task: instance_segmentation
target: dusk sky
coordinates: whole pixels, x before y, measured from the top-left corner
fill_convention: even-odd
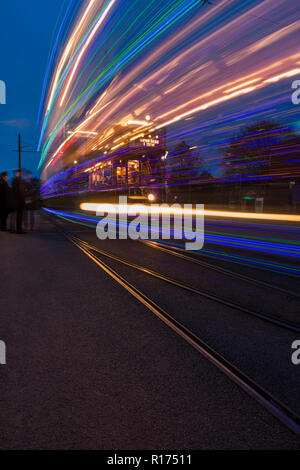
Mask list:
[[[33,144],[32,150],[36,150],[36,144],[39,136],[37,120],[42,87],[49,54],[56,25],[61,21],[61,13],[65,6],[65,2],[61,0],[51,0],[51,2],[41,2],[37,0],[29,0],[25,2],[21,0],[14,2],[6,2],[1,5],[1,18],[0,41],[1,52],[0,71],[0,79],[6,83],[7,93],[7,105],[0,105],[0,170],[10,170],[17,167],[18,154],[11,151],[17,148],[17,140],[18,132],[21,132],[24,145]],[[38,154],[24,153],[22,166],[35,172],[39,158]]]

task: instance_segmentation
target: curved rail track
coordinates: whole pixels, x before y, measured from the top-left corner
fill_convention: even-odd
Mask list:
[[[79,249],[123,288],[154,314],[184,340],[192,346],[200,353],[266,409],[281,422],[300,437],[300,417],[271,393],[250,377],[210,346],[198,336],[180,322],[121,275],[114,269],[103,261],[102,256],[161,280],[169,283],[179,288],[207,298],[211,300],[241,311],[259,318],[264,321],[288,330],[299,333],[300,327],[282,321],[261,313],[252,311],[244,307],[184,284],[161,274],[139,265],[130,262],[98,248],[79,238],[63,230],[55,224],[58,231]]]

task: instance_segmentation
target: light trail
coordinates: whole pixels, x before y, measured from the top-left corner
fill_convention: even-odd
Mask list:
[[[276,221],[293,222],[300,222],[300,215],[292,214],[283,214],[261,213],[242,212],[222,211],[210,210],[206,209],[202,210],[180,208],[164,207],[155,206],[141,206],[139,212],[146,214],[150,212],[157,214],[169,214],[194,215],[203,215],[207,217],[234,218],[241,219],[264,220]],[[114,204],[80,203],[80,209],[84,211],[95,212],[109,212],[112,208],[117,213],[128,213],[129,215],[136,212],[136,205]]]
[[[300,14],[293,0],[286,0],[284,9],[280,0],[222,1],[199,8],[202,2],[194,0],[152,0],[148,2],[107,0],[77,0],[76,13],[70,15],[63,36],[67,44],[54,56],[52,77],[44,105],[44,120],[41,133],[44,138],[40,165],[44,165],[45,197],[89,191],[88,177],[84,180],[81,175],[94,171],[98,162],[120,160],[133,149],[141,153],[146,144],[147,135],[157,130],[165,131],[166,145],[160,156],[168,155],[165,164],[168,187],[176,188],[188,184],[199,186],[228,183],[270,181],[276,178],[283,183],[298,179],[300,172],[298,153],[299,143],[289,144],[288,140],[293,133],[296,140],[299,119],[296,106],[291,105],[290,80],[299,74],[299,40]],[[264,120],[279,122],[283,131],[271,133],[252,131],[246,137],[253,145],[244,145],[243,150],[252,154],[243,159],[239,153],[226,161],[224,156],[239,129]],[[191,151],[184,168],[176,154],[176,146],[182,141],[186,141]],[[68,169],[68,159],[78,162],[75,173]],[[110,189],[119,190],[121,186],[117,180]],[[272,152],[267,151],[273,138],[275,143]],[[83,159],[94,160],[84,167]],[[51,178],[57,175],[57,186]],[[150,184],[150,175],[145,181],[145,185]],[[200,173],[211,173],[207,177]],[[107,189],[99,186],[99,191]]]
[[[78,33],[86,18],[93,5],[95,2],[95,0],[90,0],[89,4],[77,26],[74,31],[66,47],[59,64],[56,72],[51,90],[47,106],[47,112],[49,111],[53,98],[54,94],[56,90],[61,73],[71,49],[71,48],[73,44],[76,40]]]
[[[79,66],[81,60],[84,54],[98,31],[98,30],[104,21],[114,4],[115,4],[116,0],[111,0],[105,9],[94,27],[83,45],[74,65],[68,81],[66,85],[60,102],[60,106],[62,106],[64,102],[69,89],[75,74]]]
[[[289,240],[280,240],[276,241],[265,239],[261,241],[245,237],[242,238],[234,234],[230,236],[224,234],[223,236],[214,236],[205,230],[205,241],[204,248],[202,248],[201,253],[211,257],[222,259],[247,266],[254,266],[264,270],[277,271],[283,274],[290,274],[296,276],[300,276],[300,272],[299,265],[295,266],[285,263],[282,258],[297,260],[300,258],[300,251],[299,244],[294,243]],[[44,208],[44,210],[63,219],[73,223],[87,226],[94,229],[100,220],[99,216],[92,215],[88,215],[83,212],[73,212]],[[226,246],[235,251],[230,253],[225,253],[208,247],[207,244],[219,247],[220,251]],[[178,245],[174,240],[160,240],[160,243],[171,246],[177,246],[182,248],[182,245]],[[263,259],[251,258],[251,252],[255,252],[263,256]],[[240,249],[249,251],[248,257],[235,252]],[[117,224],[123,231],[128,228],[122,222],[118,221]],[[156,229],[157,239],[160,239],[160,229],[158,224]],[[278,256],[282,259],[277,261],[269,257],[274,255]],[[268,226],[272,231],[272,225]],[[151,227],[153,233],[155,228]]]

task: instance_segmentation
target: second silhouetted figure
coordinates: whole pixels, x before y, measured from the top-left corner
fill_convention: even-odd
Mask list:
[[[9,187],[7,181],[7,172],[3,172],[0,176],[0,227],[2,231],[6,231],[6,222],[8,214],[8,205],[9,191]]]
[[[21,173],[22,172],[18,171],[15,178],[13,179],[12,186],[13,195],[16,211],[16,233],[21,234],[25,233],[23,230],[22,226],[23,220],[23,214],[25,206],[25,186],[24,182],[21,177]]]

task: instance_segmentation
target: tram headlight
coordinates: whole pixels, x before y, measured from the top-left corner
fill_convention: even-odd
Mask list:
[[[155,195],[151,193],[149,194],[148,195],[148,199],[151,203],[152,202],[155,200]]]
[[[149,195],[148,193],[148,201],[152,202],[155,201],[155,197],[154,194],[150,193]]]

